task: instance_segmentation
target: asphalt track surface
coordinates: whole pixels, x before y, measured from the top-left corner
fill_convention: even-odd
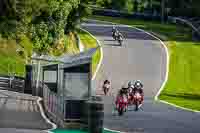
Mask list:
[[[45,121],[41,115],[38,104],[37,103],[37,98],[26,94],[22,94],[9,91],[0,91],[0,133],[43,133],[45,132],[41,130],[45,130],[51,128],[52,126]]]
[[[166,70],[166,57],[167,55],[162,45],[159,41],[147,34],[134,28],[132,28],[125,26],[118,26],[118,28],[126,38],[121,48],[117,42],[112,39],[112,32],[111,34],[112,26],[110,23],[91,20],[86,21],[81,27],[87,30],[96,37],[101,42],[103,50],[103,58],[102,63],[93,84],[97,90],[96,94],[102,94],[101,86],[102,86],[104,80],[107,79],[111,80],[112,88],[112,93],[115,95],[117,91],[123,84],[127,84],[128,80],[133,80],[140,79],[144,84],[144,88],[145,98],[144,103],[141,110],[137,112],[131,111],[126,112],[123,116],[113,115],[112,112],[113,106],[113,102],[114,98],[111,96],[103,96],[105,106],[104,127],[109,129],[132,133],[191,133],[200,133],[200,114],[179,109],[178,108],[154,101],[154,97],[160,88],[165,78]]]

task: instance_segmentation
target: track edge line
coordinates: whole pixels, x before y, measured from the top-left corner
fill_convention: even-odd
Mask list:
[[[53,133],[49,130],[53,130],[57,128],[57,125],[50,121],[46,116],[40,102],[42,99],[43,98],[39,97],[38,96],[37,103],[39,107],[40,113],[45,121],[51,125],[52,125],[52,128],[51,129],[43,130],[44,131],[48,133]]]
[[[79,29],[83,30],[88,33],[91,37],[97,41],[97,44],[99,48],[100,46],[100,51],[101,55],[100,60],[98,64],[94,74],[92,78],[92,80],[94,80],[99,70],[102,63],[103,57],[103,51],[102,46],[99,40],[93,35],[88,31],[82,28]]]

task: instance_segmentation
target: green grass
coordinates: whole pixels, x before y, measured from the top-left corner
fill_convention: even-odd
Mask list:
[[[14,40],[7,41],[3,39],[0,39],[0,74],[7,75],[9,74],[7,73],[14,74],[12,73],[16,72],[16,75],[20,76],[24,76],[24,70],[25,72],[24,68],[25,60],[17,54],[16,50],[17,48],[17,46]]]
[[[184,107],[197,110],[200,110],[200,76],[199,78],[200,72],[200,62],[197,60],[200,59],[200,42],[196,42],[192,41],[192,36],[191,31],[189,28],[178,25],[168,24],[163,25],[158,22],[137,20],[131,20],[119,18],[106,17],[102,16],[91,16],[90,18],[99,20],[103,20],[112,22],[125,24],[140,28],[153,33],[159,37],[164,40],[169,52],[170,56],[169,77],[166,85],[164,89],[159,97],[161,99],[175,104]]]
[[[0,75],[6,75],[13,74],[15,73],[16,75],[24,77],[25,75],[25,66],[26,62],[30,63],[30,58],[32,54],[33,48],[31,41],[26,37],[24,36],[22,36],[19,44],[16,44],[16,41],[12,40],[8,40],[1,38],[0,39]],[[65,36],[65,38],[60,41],[57,45],[49,49],[49,53],[50,55],[59,56],[63,54],[64,53],[70,54],[70,55],[79,53],[77,42],[73,33],[68,34],[70,35]],[[18,50],[19,48],[24,51],[23,55],[19,55],[17,52],[17,48]],[[64,42],[65,40],[65,44]]]
[[[84,46],[85,50],[92,48],[94,48],[98,46],[97,41],[96,39],[95,39],[88,33],[83,30],[80,29],[78,32],[79,36],[81,41]],[[98,49],[95,53],[92,58],[92,73],[94,74],[96,70],[97,66],[99,63],[101,56],[101,52],[99,47]]]
[[[79,36],[81,41],[84,46],[85,49],[88,49],[97,47],[97,43],[96,38],[95,40],[92,36],[91,38],[91,35],[86,32],[85,31],[80,29],[78,32]]]
[[[92,58],[92,73],[94,74],[97,68],[97,66],[99,63],[101,56],[101,52],[99,47],[98,49],[95,53]]]

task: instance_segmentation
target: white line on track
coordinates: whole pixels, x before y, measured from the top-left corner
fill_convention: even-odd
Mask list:
[[[43,99],[39,97],[38,98],[37,103],[39,107],[40,112],[45,121],[51,125],[52,125],[52,128],[47,130],[44,130],[45,132],[52,133],[50,130],[53,130],[57,128],[57,125],[51,122],[46,116],[42,107],[41,103],[39,102]]]
[[[103,51],[100,41],[89,32],[87,30],[80,28],[86,32],[90,35],[91,35],[91,37],[95,39],[96,41],[97,39],[97,44],[99,45],[101,54],[100,60],[98,65],[97,66],[96,70],[92,78],[92,80],[94,80],[102,63],[103,57]]]

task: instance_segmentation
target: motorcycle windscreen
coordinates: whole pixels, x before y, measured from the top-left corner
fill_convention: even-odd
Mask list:
[[[64,76],[64,94],[66,97],[70,97],[74,99],[83,99],[88,98],[89,82],[89,73],[65,73]]]

